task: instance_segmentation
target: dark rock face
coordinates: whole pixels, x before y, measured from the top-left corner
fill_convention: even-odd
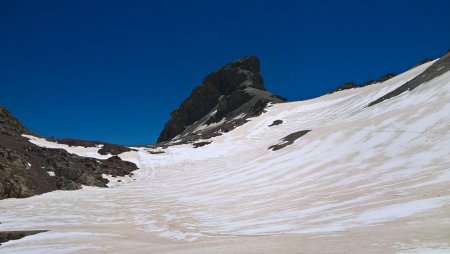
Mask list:
[[[270,127],[282,124],[283,122],[283,120],[276,120],[272,122],[269,126]]]
[[[27,130],[8,111],[0,107],[1,116],[0,133],[0,199],[9,198],[23,198],[55,190],[73,190],[80,189],[82,185],[105,187],[108,181],[102,177],[102,174],[109,174],[119,176],[123,176],[128,174],[137,169],[136,165],[130,162],[122,161],[119,157],[114,156],[106,160],[100,160],[82,157],[69,153],[62,149],[50,149],[40,147],[29,142],[27,138],[20,136]]]
[[[2,242],[3,243],[4,243],[11,240],[15,240],[20,239],[27,236],[45,232],[47,232],[47,230],[34,230],[32,231],[0,231],[0,247]]]
[[[28,132],[22,125],[19,120],[14,117],[7,109],[1,106],[0,107],[0,132],[1,132],[8,135],[19,135],[22,133],[28,133]]]
[[[303,131],[299,131],[292,133],[281,139],[279,144],[273,145],[268,148],[268,149],[272,149],[274,151],[279,150],[287,146],[292,144],[299,138],[305,135],[311,131],[312,130],[301,130]]]
[[[106,174],[111,175],[114,177],[118,176],[122,176],[130,174],[132,174],[132,171],[137,170],[137,166],[133,163],[127,161],[123,161],[120,157],[116,156],[112,156],[106,160],[102,161],[102,166],[101,164],[102,169],[102,173]]]
[[[447,53],[430,66],[424,71],[411,80],[402,85],[396,89],[373,101],[368,104],[367,107],[370,107],[377,104],[401,94],[406,91],[410,91],[427,82],[449,71],[450,69],[450,53]]]
[[[244,114],[243,119],[261,114],[269,102],[275,103],[284,102],[285,99],[266,91],[263,82],[260,72],[260,64],[258,58],[254,57],[245,57],[236,61],[226,65],[205,77],[203,83],[194,89],[189,97],[181,104],[179,108],[172,112],[169,120],[166,124],[158,139],[158,143],[170,140],[179,135],[187,140],[195,140],[196,136],[200,136],[207,132],[211,133],[205,135],[209,137],[218,132],[220,128],[216,128],[216,130],[211,132],[211,130],[196,132],[196,128],[202,125],[206,126],[226,120],[223,129],[231,129],[246,122],[241,120],[237,121],[230,120],[240,114]]]
[[[194,148],[195,148],[201,147],[209,144],[212,142],[206,141],[202,142],[196,142],[192,144]]]

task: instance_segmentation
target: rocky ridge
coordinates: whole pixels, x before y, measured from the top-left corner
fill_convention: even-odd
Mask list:
[[[103,187],[107,187],[108,180],[102,177],[103,173],[115,176],[122,176],[127,175],[138,168],[135,164],[121,160],[118,156],[113,156],[105,160],[101,160],[74,155],[62,149],[53,149],[41,147],[31,143],[22,134],[31,134],[10,112],[3,107],[0,107],[0,199],[9,198],[23,198],[55,190],[72,190],[79,189],[84,185]],[[104,149],[117,154],[128,149],[124,147],[111,145]],[[77,144],[89,145],[80,141]]]
[[[392,78],[396,76],[398,74],[392,73],[386,73],[388,74],[383,75],[377,79],[373,80],[370,80],[360,84],[358,84],[352,81],[348,82],[347,82],[339,86],[328,93],[329,94],[344,90],[362,87],[378,83],[381,83]]]
[[[415,77],[411,80],[405,83],[399,87],[377,99],[369,103],[366,107],[370,107],[399,95],[407,91],[411,91],[419,86],[428,82],[437,77],[442,75],[450,70],[450,53],[448,50],[446,54],[445,54],[437,60],[423,72],[419,75]],[[429,62],[428,59],[421,62]]]
[[[257,57],[251,56],[242,58],[226,65],[205,77],[201,85],[194,88],[191,94],[187,99],[183,101],[179,108],[172,112],[170,118],[161,133],[158,139],[158,143],[166,143],[169,141],[178,143],[183,142],[193,142],[200,139],[207,139],[219,135],[223,132],[227,132],[246,122],[248,118],[260,115],[269,103],[278,103],[285,102],[286,99],[267,91],[264,86],[262,77],[260,73],[260,63]]]

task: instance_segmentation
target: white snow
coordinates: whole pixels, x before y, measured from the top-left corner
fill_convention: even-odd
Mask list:
[[[70,153],[75,154],[81,156],[94,158],[101,159],[107,159],[113,156],[109,154],[107,155],[102,155],[97,152],[102,148],[102,145],[98,145],[95,147],[70,146],[69,146],[65,144],[60,144],[56,142],[49,141],[44,138],[41,138],[30,135],[24,134],[21,135],[29,139],[31,143],[35,144],[42,147],[58,149],[63,149]]]
[[[438,77],[412,90],[368,108],[367,104],[418,75],[434,62],[429,62],[384,82],[361,88],[348,90],[305,101],[272,105],[267,112],[230,132],[214,138],[211,144],[195,149],[189,144],[169,147],[161,154],[150,154],[151,149],[143,148],[121,154],[122,159],[136,163],[139,168],[130,178],[111,178],[112,189],[87,187],[77,191],[58,191],[24,199],[0,200],[0,230],[44,228],[54,232],[83,231],[93,233],[88,237],[75,235],[70,237],[70,245],[60,237],[47,234],[48,238],[39,240],[39,249],[45,249],[49,246],[74,253],[70,248],[89,246],[91,252],[101,252],[125,238],[143,234],[173,241],[187,242],[210,238],[273,235],[284,236],[301,234],[320,238],[338,230],[340,235],[365,229],[375,240],[382,236],[374,229],[388,227],[423,236],[422,241],[440,241],[448,233],[438,226],[450,224],[450,156],[450,72]],[[101,159],[109,157],[98,155],[98,148],[69,147],[26,135],[34,143],[45,147],[60,148],[79,155]],[[313,130],[292,144],[277,151],[266,150],[288,134],[301,130]],[[0,249],[0,253],[30,251],[36,243],[31,237],[22,239],[19,246],[13,242]],[[395,251],[402,253],[444,253],[448,248],[436,248],[423,245]],[[274,128],[267,125],[280,118],[284,123]],[[429,223],[425,232],[413,223]],[[106,227],[112,235],[97,235]],[[395,247],[393,242],[382,245]],[[109,246],[101,245],[106,240]]]
[[[400,254],[449,254],[450,252],[450,248],[430,248],[424,247],[422,248],[418,248],[402,251],[398,253]]]
[[[222,120],[216,123],[206,124],[199,125],[193,132],[194,132],[198,131],[212,128],[220,125],[225,122],[225,119],[222,119]]]

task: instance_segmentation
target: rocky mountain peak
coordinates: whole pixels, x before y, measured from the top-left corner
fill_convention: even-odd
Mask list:
[[[222,94],[228,94],[236,90],[244,89],[248,87],[252,87],[256,89],[265,90],[262,78],[260,74],[260,66],[259,59],[254,56],[247,56],[239,59],[231,63],[225,65],[221,68],[215,71],[204,78],[203,84],[207,86],[210,85],[214,87]]]
[[[254,56],[248,56],[227,64],[208,75],[204,78],[202,84],[194,88],[190,96],[182,102],[179,108],[172,112],[169,120],[166,124],[158,139],[158,143],[168,141],[178,136],[187,139],[194,140],[200,137],[205,137],[205,133],[208,132],[208,136],[212,136],[225,129],[229,130],[242,123],[243,119],[257,115],[261,113],[263,108],[270,102],[276,103],[285,101],[284,99],[265,90],[262,77],[260,73],[260,63],[258,58]],[[214,131],[209,128],[211,124],[221,122],[223,119],[227,124],[220,127],[216,126]],[[237,119],[232,120],[232,118],[242,114],[242,119],[238,123]],[[197,130],[202,126],[202,131]]]

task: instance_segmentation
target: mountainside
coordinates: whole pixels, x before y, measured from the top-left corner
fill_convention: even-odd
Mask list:
[[[205,77],[203,83],[194,89],[189,97],[181,104],[179,108],[172,112],[169,120],[162,131],[158,139],[158,143],[176,139],[184,141],[191,141],[220,135],[220,132],[227,132],[246,122],[247,118],[256,116],[262,113],[268,103],[275,103],[286,102],[283,98],[265,90],[262,77],[260,73],[260,64],[258,58],[253,57],[245,57],[226,65]]]
[[[137,169],[136,165],[129,162],[122,161],[119,157],[113,155],[115,150],[124,152],[126,148],[119,150],[118,146],[91,144],[85,144],[85,141],[78,141],[78,146],[90,146],[94,149],[93,154],[98,150],[99,152],[95,158],[89,158],[81,157],[66,151],[69,146],[60,145],[65,149],[51,149],[30,143],[29,138],[35,138],[9,111],[0,106],[0,199],[9,198],[20,198],[29,197],[34,195],[56,190],[74,190],[79,189],[84,185],[103,187],[107,186],[108,180],[101,175],[105,174],[122,176],[128,174]],[[60,140],[61,143],[69,141],[66,140]],[[100,153],[105,154],[102,158]],[[102,148],[105,152],[101,153]]]
[[[172,116],[163,140],[173,139],[169,145],[160,144],[156,147],[134,147],[117,155],[123,160],[134,163],[140,168],[134,172],[135,182],[128,177],[116,177],[115,188],[86,188],[68,192],[53,192],[25,199],[0,199],[0,230],[48,230],[37,235],[5,243],[0,249],[0,253],[149,253],[283,253],[449,253],[450,235],[450,74],[449,53],[437,60],[430,61],[388,79],[355,89],[343,90],[305,101],[278,103],[262,109],[266,112],[253,117],[246,117],[247,122],[219,135],[208,136],[202,132],[210,119],[215,119],[213,111],[222,107],[214,103],[234,93],[215,94],[206,106],[193,95]],[[73,147],[27,134],[27,138],[38,147],[57,148],[86,157],[99,157],[98,147],[86,146]],[[254,74],[257,68],[248,68],[241,80],[253,80],[242,90],[263,91]],[[235,118],[234,110],[224,111],[221,124]],[[192,136],[199,139],[195,148],[188,142],[174,142]],[[204,107],[200,113],[187,121],[199,104]],[[212,85],[206,85],[198,92],[209,88],[213,91]]]
[[[15,135],[19,135],[23,133],[29,133],[29,131],[21,124],[19,120],[12,115],[8,110],[1,106],[0,107],[0,132],[7,135],[11,136]]]

